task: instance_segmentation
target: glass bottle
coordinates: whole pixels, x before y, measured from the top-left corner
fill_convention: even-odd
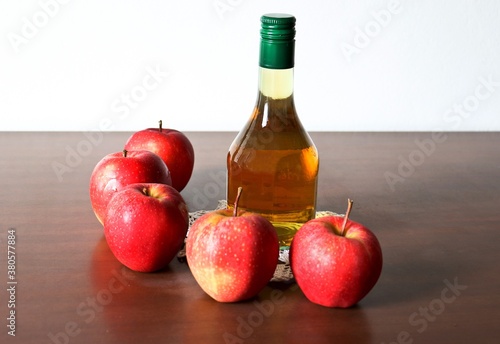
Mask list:
[[[302,224],[315,217],[319,159],[318,152],[312,140],[301,124],[295,108],[293,93],[295,34],[295,17],[287,14],[269,14],[261,17],[262,24],[259,63],[259,87],[256,105],[250,118],[231,144],[227,157],[227,200],[229,209],[233,207],[238,187],[243,189],[238,205],[238,209],[259,213],[271,221],[277,230],[281,246],[288,246],[296,232]]]

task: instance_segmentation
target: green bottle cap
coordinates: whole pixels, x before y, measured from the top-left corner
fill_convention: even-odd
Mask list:
[[[266,14],[261,17],[261,39],[259,65],[261,67],[272,69],[286,69],[294,67],[295,30],[295,24],[296,20],[294,16],[287,14]]]

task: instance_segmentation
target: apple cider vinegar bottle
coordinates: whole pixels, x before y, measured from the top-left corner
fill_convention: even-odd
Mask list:
[[[284,14],[269,14],[261,17],[261,37],[259,67],[259,89],[255,107],[247,123],[231,144],[227,157],[227,197],[228,205],[231,209],[236,198],[238,187],[243,188],[238,207],[243,210],[259,213],[271,221],[276,228],[281,246],[288,246],[295,233],[303,223],[315,217],[317,185],[319,162],[318,152],[310,137],[301,124],[295,108],[293,95],[294,79],[295,17]]]

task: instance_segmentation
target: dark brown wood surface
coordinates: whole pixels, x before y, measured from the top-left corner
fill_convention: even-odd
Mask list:
[[[0,168],[0,287],[1,343],[371,343],[497,343],[500,339],[500,133],[311,133],[321,155],[318,210],[345,211],[348,196],[355,201],[351,218],[370,227],[380,240],[384,255],[384,268],[378,284],[358,305],[350,309],[330,309],[310,303],[295,284],[269,284],[255,300],[233,304],[218,303],[206,295],[195,282],[186,264],[174,260],[166,270],[148,274],[132,272],[121,265],[108,249],[102,230],[91,209],[88,193],[89,176],[94,166],[104,155],[121,150],[130,133],[76,133],[0,133]],[[225,155],[235,133],[190,133],[196,154],[195,172],[182,194],[191,210],[214,209],[218,200],[225,198]],[[16,240],[15,338],[9,335],[9,287],[7,253],[7,230],[15,228]]]

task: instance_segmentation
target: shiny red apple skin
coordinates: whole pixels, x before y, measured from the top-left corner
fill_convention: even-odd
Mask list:
[[[160,156],[167,166],[170,171],[172,179],[172,186],[180,192],[182,191],[189,181],[193,171],[195,158],[193,146],[187,137],[181,132],[173,129],[159,128],[150,128],[136,132],[131,135],[125,145],[125,149],[130,150],[148,150],[153,152]]]
[[[354,305],[367,295],[377,282],[382,271],[383,259],[381,247],[377,238],[369,229],[358,223],[350,220],[346,222],[345,236],[340,235],[344,217],[334,215],[315,219],[304,224],[295,235],[292,241],[290,249],[290,263],[293,274],[300,288],[304,294],[311,302],[328,307],[348,308]]]
[[[236,302],[246,300],[255,296],[263,289],[273,276],[279,257],[279,244],[276,231],[270,222],[261,216],[256,214],[243,212],[234,218],[232,210],[218,210],[206,214],[197,219],[191,227],[186,242],[186,258],[191,271],[195,279],[203,290],[214,299],[220,302]]]
[[[107,205],[113,194],[120,190],[125,186],[134,183],[160,183],[170,185],[172,182],[170,172],[165,164],[159,156],[147,150],[141,151],[127,151],[124,156],[124,152],[118,152],[109,154],[102,158],[96,165],[91,175],[89,189],[91,203],[94,213],[101,224],[104,224]]]
[[[114,194],[107,207],[107,219],[103,229],[108,244],[115,257],[124,265],[132,270],[142,272],[152,272],[160,270],[167,266],[183,246],[189,223],[189,216],[187,206],[179,192],[169,185],[154,183],[139,183],[126,186],[120,191]]]

